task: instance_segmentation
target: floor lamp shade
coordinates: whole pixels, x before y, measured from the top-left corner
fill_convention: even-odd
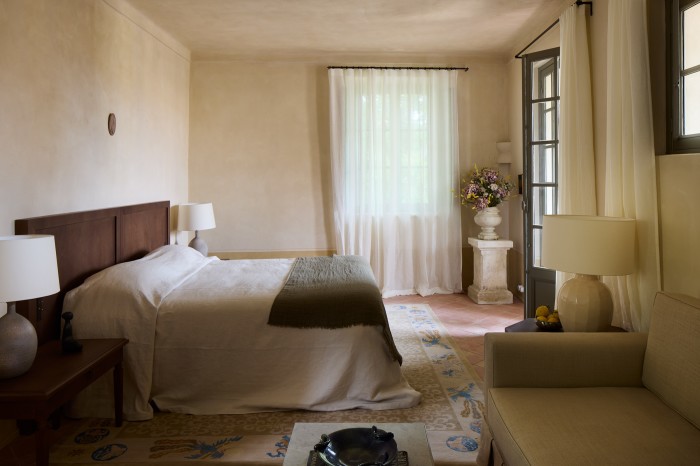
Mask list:
[[[208,248],[206,242],[198,236],[198,231],[203,230],[212,229],[216,227],[212,203],[189,203],[179,205],[178,214],[178,231],[195,231],[195,236],[189,244],[189,246],[197,250],[205,256],[208,254]]]
[[[20,235],[0,237],[0,302],[8,303],[7,314],[0,319],[0,379],[18,376],[29,370],[34,360],[37,349],[37,335],[33,325],[24,317],[16,313],[15,302],[56,294],[60,289],[57,266],[54,236],[48,235]]]
[[[557,307],[563,327],[569,331],[602,331],[609,328],[612,318],[613,306],[610,292],[606,286],[598,280],[598,276],[614,276],[632,274],[635,269],[635,239],[636,223],[634,219],[611,217],[568,215],[550,215],[544,217],[542,228],[542,265],[547,268],[577,274],[572,278],[563,284],[557,297]]]

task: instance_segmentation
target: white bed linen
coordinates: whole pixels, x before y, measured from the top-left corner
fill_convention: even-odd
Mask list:
[[[411,388],[402,376],[399,364],[393,360],[378,327],[358,326],[342,329],[302,329],[267,326],[269,310],[283,284],[294,260],[284,259],[222,261],[205,257],[185,246],[164,246],[138,261],[118,265],[97,274],[67,295],[64,308],[74,313],[73,325],[75,338],[126,337],[131,341],[125,348],[125,381],[124,412],[126,420],[143,420],[152,418],[151,398],[161,410],[194,414],[222,414],[256,412],[284,409],[335,410],[354,408],[387,409],[410,407],[420,403],[420,394]],[[77,417],[113,415],[110,380],[106,379],[94,384],[73,402],[70,414]]]

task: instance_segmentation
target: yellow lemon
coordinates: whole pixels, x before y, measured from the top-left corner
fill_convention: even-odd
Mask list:
[[[547,317],[545,316],[538,316],[535,318],[539,321],[543,322],[547,321]]]
[[[537,317],[544,316],[548,316],[549,314],[549,310],[547,306],[543,305],[536,308],[536,315]]]
[[[559,319],[557,315],[552,314],[547,318],[547,322],[559,322]]]

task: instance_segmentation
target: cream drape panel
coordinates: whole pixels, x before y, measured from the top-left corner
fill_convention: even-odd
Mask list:
[[[590,66],[586,9],[573,5],[566,10],[560,18],[560,58],[561,62],[558,179],[558,214],[593,215],[597,214],[593,122]],[[556,289],[557,293],[562,283],[574,275],[557,271]]]
[[[356,254],[368,258],[384,297],[417,293],[424,295],[461,291],[461,237],[460,206],[452,192],[459,187],[456,71],[426,70],[331,69],[329,73],[331,121],[331,159],[336,247],[339,254]]]
[[[646,8],[646,0],[617,0],[608,2],[607,54],[607,124],[605,202],[605,215],[633,218],[637,219],[637,273],[628,276],[603,278],[611,289],[617,310],[613,321],[627,329],[644,332],[648,329],[654,294],[660,289],[660,279],[655,160],[653,137],[652,115]]]

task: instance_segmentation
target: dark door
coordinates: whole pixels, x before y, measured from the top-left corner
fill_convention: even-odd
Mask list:
[[[541,267],[542,236],[542,227],[543,215],[557,213],[557,168],[558,146],[559,86],[559,48],[524,55],[523,66],[524,179],[523,194],[525,258],[525,317],[534,317],[535,309],[542,304],[554,309],[555,299],[555,271]]]

